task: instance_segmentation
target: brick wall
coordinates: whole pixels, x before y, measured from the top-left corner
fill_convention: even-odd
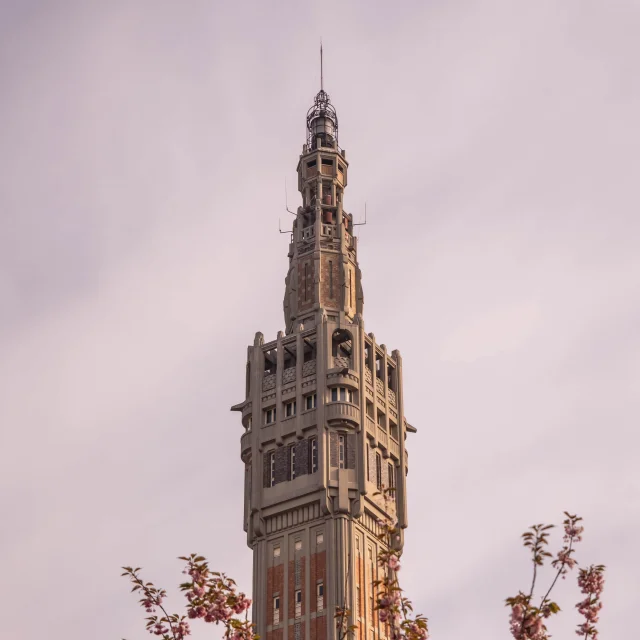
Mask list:
[[[329,254],[323,253],[321,257],[321,281],[320,288],[321,302],[324,307],[337,309],[341,307],[342,287],[340,281],[340,254]]]
[[[315,301],[314,275],[315,273],[314,262],[313,258],[309,258],[298,262],[298,312],[304,312],[311,309]]]
[[[326,610],[327,601],[326,568],[326,551],[321,551],[310,556],[310,578],[311,592],[310,613],[316,613],[317,609],[316,588],[316,583],[320,580],[324,583],[325,591],[325,596],[324,609]]]
[[[301,556],[295,560],[289,562],[288,573],[288,619],[295,619],[295,591],[300,589],[301,593],[301,617],[305,616],[306,597],[305,588],[306,560],[306,556]],[[295,564],[296,560],[299,564],[299,568],[298,575],[299,579],[296,583],[296,577]]]
[[[276,593],[278,593],[280,597],[280,617],[282,622],[284,615],[283,607],[284,599],[284,565],[282,564],[267,568],[267,625],[273,625],[273,598]]]

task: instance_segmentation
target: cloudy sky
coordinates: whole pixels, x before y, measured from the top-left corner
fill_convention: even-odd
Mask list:
[[[404,356],[407,416],[419,433],[410,436],[409,523],[403,580],[418,609],[429,616],[434,640],[509,639],[504,598],[528,586],[531,570],[518,536],[531,523],[561,521],[564,509],[584,515],[586,530],[577,559],[609,567],[601,629],[603,640],[627,640],[636,627],[640,581],[640,204],[638,172],[640,145],[640,3],[636,0],[433,0],[421,2],[286,2],[5,0],[0,6],[0,596],[2,636],[13,640],[145,638],[141,615],[118,568],[129,563],[145,567],[147,577],[171,588],[181,577],[176,556],[198,550],[250,590],[251,558],[243,534],[239,419],[228,408],[243,399],[245,350],[257,329],[272,339],[281,328],[287,246],[284,183],[294,207],[295,168],[304,138],[304,116],[318,88],[318,42],[325,44],[325,85],[339,112],[341,138],[351,164],[346,208],[362,219],[366,201],[369,225],[359,228],[367,330]],[[556,638],[572,638],[578,591],[572,579],[557,592],[565,613],[550,627]],[[217,629],[196,627],[195,640],[220,636]]]

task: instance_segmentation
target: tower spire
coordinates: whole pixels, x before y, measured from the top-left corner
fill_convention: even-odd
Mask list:
[[[322,40],[321,38],[320,49],[320,68],[321,74],[320,72],[321,80],[321,91],[323,91],[323,51]]]

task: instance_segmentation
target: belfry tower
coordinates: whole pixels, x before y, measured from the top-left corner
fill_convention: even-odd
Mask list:
[[[246,399],[231,409],[242,413],[241,457],[245,467],[244,529],[253,552],[253,621],[262,640],[334,640],[337,635],[334,614],[337,606],[349,608],[358,640],[383,640],[387,632],[374,610],[378,551],[377,522],[384,514],[398,521],[403,530],[407,525],[406,500],[407,453],[405,447],[406,432],[416,430],[404,419],[401,359],[399,351],[390,351],[364,330],[362,285],[352,215],[342,207],[349,169],[345,151],[338,146],[338,117],[326,92],[321,89],[307,115],[307,136],[297,168],[302,205],[298,208],[292,231],[284,301],[285,331],[268,343],[259,331],[246,357]],[[395,499],[386,504],[378,493],[382,487],[395,487]],[[394,543],[401,548],[403,535]]]

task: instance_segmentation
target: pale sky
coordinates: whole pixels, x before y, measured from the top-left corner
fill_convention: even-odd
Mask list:
[[[182,579],[178,555],[198,551],[251,590],[251,556],[242,529],[241,424],[228,407],[243,400],[246,347],[259,329],[270,340],[283,328],[282,305],[288,238],[277,231],[292,221],[283,204],[286,178],[290,208],[297,206],[295,166],[305,137],[305,113],[319,87],[318,44],[323,37],[326,86],[340,118],[340,143],[351,163],[345,207],[361,220],[367,203],[368,225],[359,229],[367,332],[404,355],[406,416],[419,432],[409,436],[409,521],[402,579],[418,610],[429,617],[433,640],[509,640],[505,598],[530,584],[530,564],[518,536],[532,523],[561,521],[564,509],[584,515],[586,530],[577,560],[608,565],[601,624],[601,640],[628,640],[636,632],[640,575],[640,191],[638,175],[640,148],[640,2],[631,0],[463,0],[381,3],[364,2],[66,1],[5,0],[0,6],[0,604],[0,636],[13,640],[144,639],[143,616],[118,569],[123,563],[143,566],[147,578],[171,589]],[[579,594],[573,576],[556,593],[565,612],[549,626],[556,639],[573,638]],[[221,637],[218,628],[194,624],[194,640]],[[181,611],[184,600],[175,594],[168,603]]]

